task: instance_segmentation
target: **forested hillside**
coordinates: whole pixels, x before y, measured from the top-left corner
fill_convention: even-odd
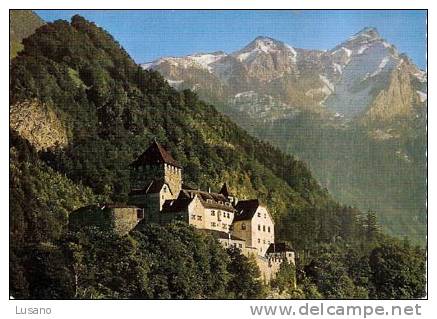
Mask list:
[[[79,16],[73,16],[71,23],[58,21],[44,25],[23,41],[24,48],[11,63],[10,72],[11,127],[36,128],[31,130],[11,131],[10,157],[11,295],[22,298],[249,298],[264,296],[264,289],[257,280],[252,262],[231,251],[222,263],[224,250],[209,243],[212,239],[184,225],[164,227],[143,225],[126,238],[92,229],[77,233],[67,233],[68,214],[78,207],[102,201],[126,202],[129,189],[129,165],[155,138],[168,149],[184,168],[184,182],[195,187],[217,189],[225,181],[239,198],[258,196],[267,205],[275,219],[278,239],[290,242],[303,256],[298,267],[305,273],[304,267],[314,262],[319,244],[336,245],[345,254],[345,243],[357,245],[360,258],[368,258],[383,236],[369,231],[369,217],[350,207],[344,207],[332,200],[327,191],[321,188],[303,163],[271,146],[252,137],[189,90],[177,92],[156,72],[142,70],[107,32]],[[320,296],[379,297],[379,290],[371,291],[348,271],[347,258],[334,259],[340,264],[348,284],[341,296],[321,290]],[[401,296],[405,298],[423,295],[423,267],[418,265],[412,276],[416,285]],[[311,292],[318,289],[318,282],[305,275],[301,279]],[[424,262],[422,251],[404,247],[408,259],[412,254]],[[42,131],[37,124],[46,116],[44,136],[32,137]],[[247,290],[239,291],[239,278],[246,278]],[[209,265],[192,269],[189,265],[201,262]],[[191,280],[203,275],[202,284]],[[214,277],[214,271],[219,271],[219,278]],[[188,268],[174,267],[183,264]]]

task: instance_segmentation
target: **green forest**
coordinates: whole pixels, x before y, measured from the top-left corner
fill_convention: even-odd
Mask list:
[[[288,298],[420,298],[426,295],[426,256],[423,248],[413,246],[407,238],[401,241],[382,234],[374,213],[364,212],[338,203],[320,185],[303,162],[267,143],[254,138],[189,90],[177,92],[156,72],[141,69],[111,35],[80,16],[74,16],[70,22],[59,20],[42,26],[22,41],[23,48],[10,63],[10,109],[18,108],[24,102],[40,103],[55,114],[65,131],[67,145],[39,149],[14,129],[10,129],[10,295],[16,298],[29,299],[86,298],[140,299],[267,298],[273,290],[286,291]],[[68,214],[85,205],[106,202],[126,203],[129,190],[129,165],[149,144],[155,137],[184,167],[184,183],[194,187],[218,189],[225,180],[239,198],[258,197],[267,205],[275,220],[277,239],[291,243],[298,256],[296,266],[284,264],[276,280],[268,286],[261,282],[256,264],[235,249],[225,250],[211,237],[183,224],[164,226],[141,224],[126,237],[94,228],[73,232],[68,230]]]

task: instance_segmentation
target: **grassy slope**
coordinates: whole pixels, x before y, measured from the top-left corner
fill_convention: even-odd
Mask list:
[[[23,49],[22,40],[27,37],[34,33],[36,29],[44,24],[43,20],[31,10],[10,10],[10,58],[13,58]]]

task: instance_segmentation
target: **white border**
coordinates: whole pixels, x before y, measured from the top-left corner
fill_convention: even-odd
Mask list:
[[[410,1],[370,0],[365,1],[317,0],[295,1],[289,2],[276,0],[228,1],[212,0],[208,1],[190,0],[181,1],[173,0],[148,1],[130,0],[112,2],[83,0],[68,1],[50,0],[41,1],[16,0],[14,1],[0,1],[0,20],[3,48],[0,52],[2,65],[1,84],[1,102],[0,148],[2,152],[0,157],[1,177],[2,211],[0,215],[2,228],[0,245],[3,257],[0,266],[1,282],[0,313],[3,318],[14,318],[15,306],[24,307],[32,306],[53,308],[52,315],[44,317],[69,319],[86,318],[93,316],[108,318],[127,318],[131,317],[156,318],[186,317],[195,318],[250,318],[248,305],[301,305],[307,303],[320,304],[320,301],[164,301],[157,300],[153,301],[9,301],[8,236],[8,202],[9,178],[8,137],[8,99],[9,95],[8,84],[9,53],[6,48],[9,34],[9,9],[97,9],[101,8],[110,9],[252,9],[400,9],[428,9],[429,33],[433,36],[437,17],[435,1],[426,1],[420,0]],[[437,306],[432,304],[436,297],[437,284],[432,272],[429,273],[429,300],[417,301],[332,301],[324,303],[332,305],[383,305],[387,307],[393,305],[413,305],[417,303],[422,306],[422,318],[434,318],[437,314]],[[429,225],[435,225],[436,196],[436,187],[433,181],[437,177],[436,166],[430,161],[429,174]],[[430,105],[429,110],[429,147],[428,154],[434,154],[436,145],[436,116],[434,107]],[[435,63],[428,64],[429,83],[428,100],[432,103],[435,90],[435,81],[431,81],[436,70]],[[435,37],[429,37],[428,57],[437,57]],[[435,247],[435,236],[431,226],[429,234],[429,247]],[[429,266],[434,264],[436,249],[429,249]],[[375,315],[367,318],[376,318]]]

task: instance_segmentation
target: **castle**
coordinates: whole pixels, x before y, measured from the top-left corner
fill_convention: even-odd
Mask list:
[[[146,151],[142,154],[130,165],[132,190],[129,194],[129,205],[119,205],[113,204],[100,206],[98,210],[91,206],[85,207],[71,214],[69,223],[73,227],[80,227],[85,224],[106,224],[120,233],[127,233],[136,226],[139,221],[163,224],[178,220],[183,221],[214,236],[225,248],[232,246],[239,248],[244,255],[254,257],[265,282],[269,282],[274,277],[283,261],[294,263],[294,253],[290,247],[284,243],[275,243],[275,226],[272,217],[267,208],[258,199],[240,200],[231,193],[225,182],[218,193],[189,188],[183,184],[182,168],[178,163],[157,141],[153,141]]]

